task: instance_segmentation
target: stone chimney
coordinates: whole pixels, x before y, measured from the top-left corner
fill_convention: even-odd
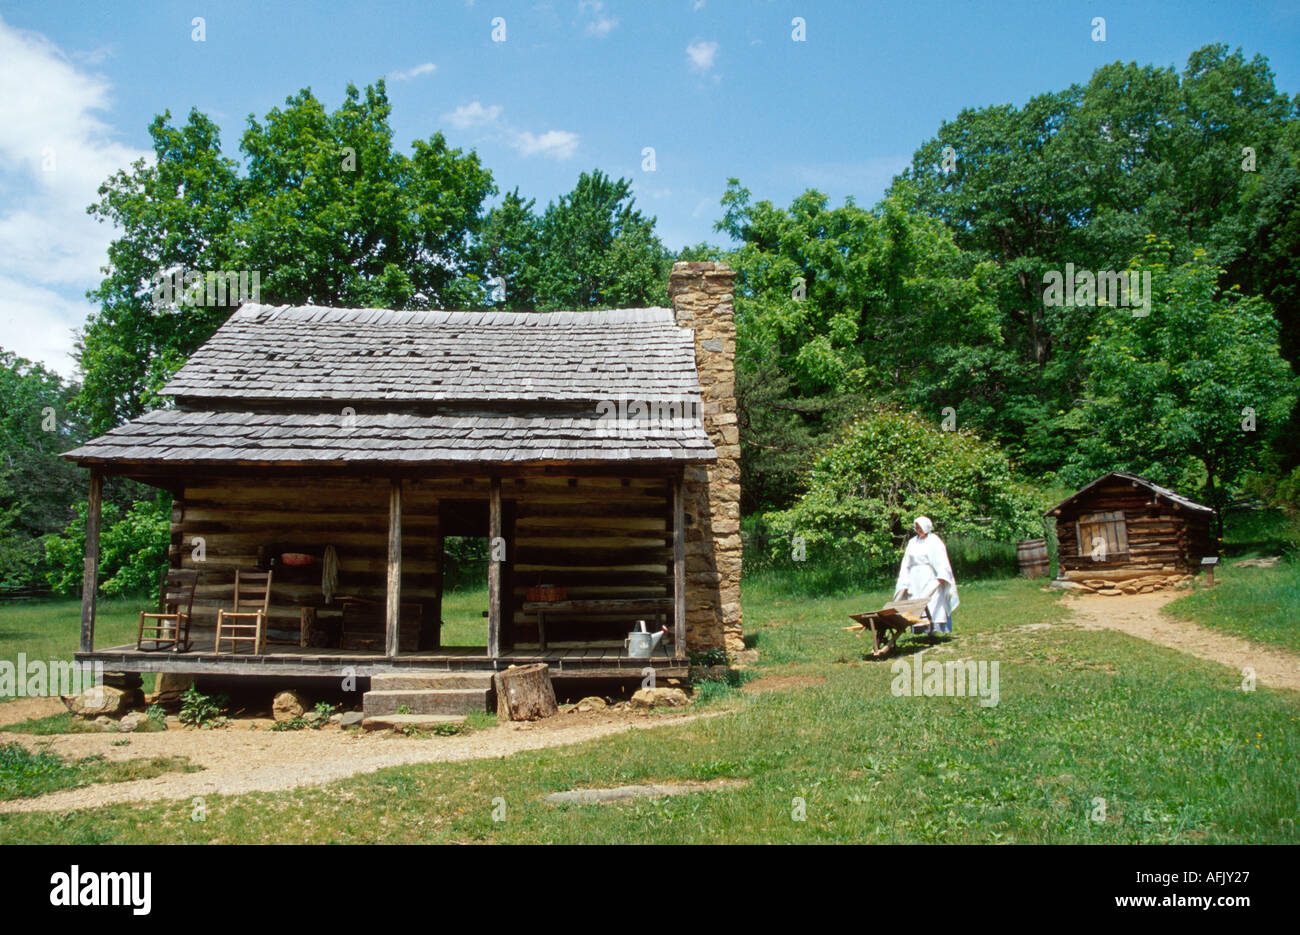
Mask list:
[[[732,653],[744,650],[740,596],[741,567],[739,442],[735,392],[735,329],[733,303],[734,272],[722,262],[678,262],[671,271],[669,287],[678,326],[693,329],[696,365],[701,391],[703,424],[719,456],[715,463],[687,467],[684,482],[685,534],[687,599],[686,608],[687,645],[693,649],[717,647]]]

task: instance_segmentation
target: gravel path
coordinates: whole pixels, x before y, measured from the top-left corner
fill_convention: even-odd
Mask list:
[[[1300,691],[1300,658],[1284,650],[1262,646],[1234,636],[1170,617],[1162,612],[1163,607],[1181,594],[1165,591],[1139,595],[1112,596],[1086,595],[1073,598],[1069,603],[1079,624],[1086,629],[1106,629],[1120,631],[1200,658],[1225,664],[1240,673],[1246,666],[1255,669],[1257,684]]]
[[[212,731],[175,730],[130,735],[129,746],[112,746],[110,742],[128,736],[115,733],[73,734],[45,736],[7,735],[31,748],[47,748],[58,754],[75,758],[97,753],[114,760],[183,755],[204,768],[201,772],[168,774],[145,780],[87,786],[29,799],[0,802],[0,813],[75,810],[123,803],[283,790],[321,784],[398,765],[507,757],[520,752],[579,743],[638,729],[667,727],[727,713],[720,711],[697,714],[632,715],[628,714],[563,714],[544,722],[501,725],[459,737],[409,738],[384,732],[363,734],[336,730],[280,732],[227,729]]]

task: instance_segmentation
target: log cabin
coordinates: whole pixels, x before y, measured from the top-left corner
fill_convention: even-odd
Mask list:
[[[735,412],[733,274],[723,263],[676,263],[668,285],[673,307],[539,313],[428,311],[243,305],[188,359],[163,390],[175,404],[145,414],[65,454],[91,472],[79,659],[115,672],[169,672],[194,675],[359,676],[444,670],[487,672],[545,661],[557,677],[639,676],[648,663],[662,676],[685,675],[692,650],[741,651],[738,430]],[[198,571],[188,650],[94,644],[101,492],[108,475],[127,477],[170,492],[173,500],[169,565]],[[444,541],[448,536],[482,536],[490,545],[483,645],[450,647],[441,645]],[[267,644],[248,651],[216,651],[213,632],[219,609],[230,611],[236,570],[272,572]],[[628,658],[623,640],[639,618],[668,630],[650,661]]]
[[[1059,577],[1084,585],[1087,590],[1144,591],[1187,581],[1201,566],[1201,559],[1218,555],[1211,529],[1215,511],[1141,477],[1123,472],[1110,472],[1081,489],[1046,513],[1057,521]]]

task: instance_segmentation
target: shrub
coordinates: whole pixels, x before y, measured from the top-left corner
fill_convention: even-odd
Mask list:
[[[891,580],[915,516],[931,516],[944,540],[964,543],[960,551],[971,555],[973,565],[995,567],[1005,563],[1005,550],[1011,541],[1043,535],[1044,498],[1014,476],[1008,459],[997,447],[963,431],[944,431],[914,414],[887,410],[865,413],[850,424],[839,442],[815,460],[806,479],[806,492],[791,509],[766,514],[761,520],[771,534],[768,551],[771,561],[789,561],[799,539],[804,551],[799,573],[827,579],[821,585],[832,590],[840,579]]]
[[[223,695],[208,696],[198,691],[192,684],[181,696],[182,705],[179,714],[180,722],[188,725],[203,728],[219,726],[225,721],[223,714],[229,706],[229,699]]]
[[[100,591],[109,597],[154,592],[166,563],[171,509],[169,498],[162,497],[154,501],[136,501],[123,517],[114,504],[104,504],[100,545]],[[86,506],[80,503],[76,508],[77,516],[66,528],[63,534],[45,536],[48,582],[57,593],[74,593],[80,588],[84,569]]]

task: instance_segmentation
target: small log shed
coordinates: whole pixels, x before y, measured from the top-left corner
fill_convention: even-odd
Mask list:
[[[1111,472],[1084,487],[1046,513],[1057,521],[1059,577],[1078,582],[1125,582],[1138,579],[1154,586],[1182,580],[1199,569],[1202,558],[1218,555],[1211,530],[1216,511],[1141,477],[1123,472]]]
[[[91,471],[79,661],[102,662],[109,671],[331,676],[345,670],[362,676],[414,667],[500,669],[546,661],[557,674],[626,676],[646,666],[622,652],[623,638],[638,617],[663,620],[669,630],[659,672],[685,674],[688,650],[741,649],[739,491],[731,269],[711,263],[676,263],[668,286],[674,307],[544,313],[424,311],[244,305],[193,355],[164,389],[176,405],[147,413],[64,455]],[[152,652],[94,645],[101,490],[106,475],[126,476],[172,493],[170,564],[199,570],[190,652]],[[491,542],[485,645],[452,651],[439,641],[445,536],[480,536]],[[306,553],[315,564],[275,566],[270,630],[292,638],[260,655],[213,652],[213,627],[218,607],[229,606],[235,569],[266,565],[281,554]],[[306,644],[307,621],[339,614],[322,587],[322,561],[330,545],[338,559],[338,591],[373,606],[378,640],[363,646]],[[542,583],[567,589],[567,604],[546,610],[544,634],[527,588]]]

